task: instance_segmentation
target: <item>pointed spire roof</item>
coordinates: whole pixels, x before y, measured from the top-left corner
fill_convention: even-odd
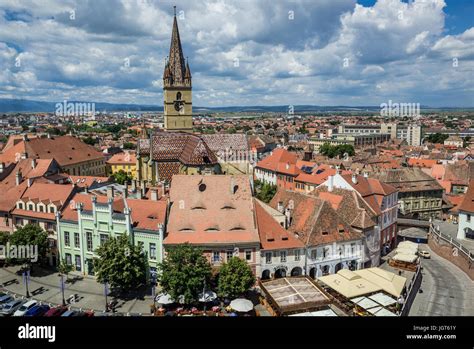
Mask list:
[[[178,85],[183,83],[186,71],[186,66],[181,43],[176,15],[176,7],[174,7],[174,15],[172,32],[170,49],[168,63],[168,68],[173,80],[173,85]]]

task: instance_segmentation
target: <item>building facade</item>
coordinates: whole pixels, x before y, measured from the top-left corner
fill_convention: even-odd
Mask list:
[[[166,212],[166,202],[145,200],[117,198],[113,196],[97,196],[86,194],[75,194],[72,203],[61,215],[57,213],[58,238],[61,260],[68,264],[73,265],[76,271],[86,275],[94,276],[94,265],[93,260],[98,257],[96,253],[96,249],[112,237],[117,237],[122,234],[127,234],[134,245],[139,245],[147,256],[150,270],[146,272],[156,272],[157,264],[163,259],[162,244],[165,226]]]

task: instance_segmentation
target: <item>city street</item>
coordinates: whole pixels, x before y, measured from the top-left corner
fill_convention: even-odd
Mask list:
[[[103,312],[105,308],[104,286],[96,282],[95,279],[87,277],[83,278],[78,275],[70,274],[68,278],[72,281],[65,284],[65,298],[68,305],[75,309],[79,309],[88,310],[92,309],[97,312]],[[57,273],[43,273],[43,274],[31,277],[29,284],[29,291],[32,298],[47,303],[51,303],[55,305],[62,304],[62,295],[60,287],[60,278]],[[150,313],[150,305],[153,303],[151,294],[143,295],[142,293],[128,297],[121,297],[127,299],[114,299],[118,302],[116,309],[120,313],[140,314],[147,315]],[[22,276],[15,273],[20,267],[10,267],[6,268],[0,268],[0,289],[7,290],[20,296],[26,296],[26,290]],[[108,301],[114,300],[113,296],[109,296]],[[70,301],[71,297],[76,295],[75,300]],[[36,269],[38,275],[42,270]]]
[[[423,278],[420,288],[423,292],[417,294],[410,311],[409,316],[470,316],[474,315],[474,282],[460,269],[453,264],[437,255],[426,245],[420,245],[420,248],[427,250],[431,253],[431,259],[422,259],[423,273]]]

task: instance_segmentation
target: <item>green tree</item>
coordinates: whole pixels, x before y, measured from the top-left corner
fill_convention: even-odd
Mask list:
[[[218,295],[222,297],[237,298],[252,288],[256,281],[251,269],[245,261],[237,257],[233,257],[220,268],[218,279]]]
[[[184,296],[184,303],[191,304],[198,301],[199,293],[202,292],[204,284],[209,282],[211,275],[211,266],[207,260],[202,254],[202,250],[186,243],[169,249],[165,260],[158,265],[158,281],[164,292],[168,293],[173,299],[178,300],[180,296]]]
[[[9,239],[10,245],[21,246],[33,246],[37,247],[38,251],[38,261],[45,258],[49,248],[48,245],[48,233],[42,229],[39,225],[33,224],[28,224],[23,227],[19,228],[11,235]],[[31,264],[31,259],[24,260],[16,259],[17,262]]]
[[[132,176],[128,174],[123,170],[121,169],[113,174],[112,176],[116,182],[122,185],[124,185],[124,183],[132,180],[133,178]]]
[[[450,136],[447,134],[436,133],[434,134],[430,134],[427,138],[426,136],[426,140],[432,143],[439,143],[437,144],[444,143],[444,141]]]
[[[58,269],[59,273],[66,276],[66,279],[68,279],[68,274],[74,270],[74,269],[73,265],[66,263],[65,259],[61,260],[58,266]]]
[[[277,186],[268,183],[264,183],[262,184],[256,185],[256,190],[257,192],[256,197],[260,200],[266,203],[270,202],[277,190]]]
[[[89,136],[85,138],[84,137],[83,142],[89,145],[93,145],[92,146],[96,144],[97,142],[98,144],[98,142],[97,138],[93,138],[90,136]]]
[[[118,237],[111,237],[95,251],[98,256],[94,261],[94,268],[98,282],[103,283],[108,282],[112,287],[126,290],[137,287],[145,283],[146,279],[146,272],[148,268],[148,264],[146,256],[142,251],[140,247],[136,246],[131,243],[127,234],[123,234]]]
[[[8,232],[4,231],[0,231],[0,245],[6,245],[9,240],[9,238],[10,234]]]
[[[123,142],[123,149],[135,149],[136,147],[134,143],[129,142],[125,142],[124,144]]]

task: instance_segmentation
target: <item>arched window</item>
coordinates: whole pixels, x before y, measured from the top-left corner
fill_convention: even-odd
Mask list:
[[[176,96],[176,100],[181,100],[182,95],[181,92],[177,92]]]

